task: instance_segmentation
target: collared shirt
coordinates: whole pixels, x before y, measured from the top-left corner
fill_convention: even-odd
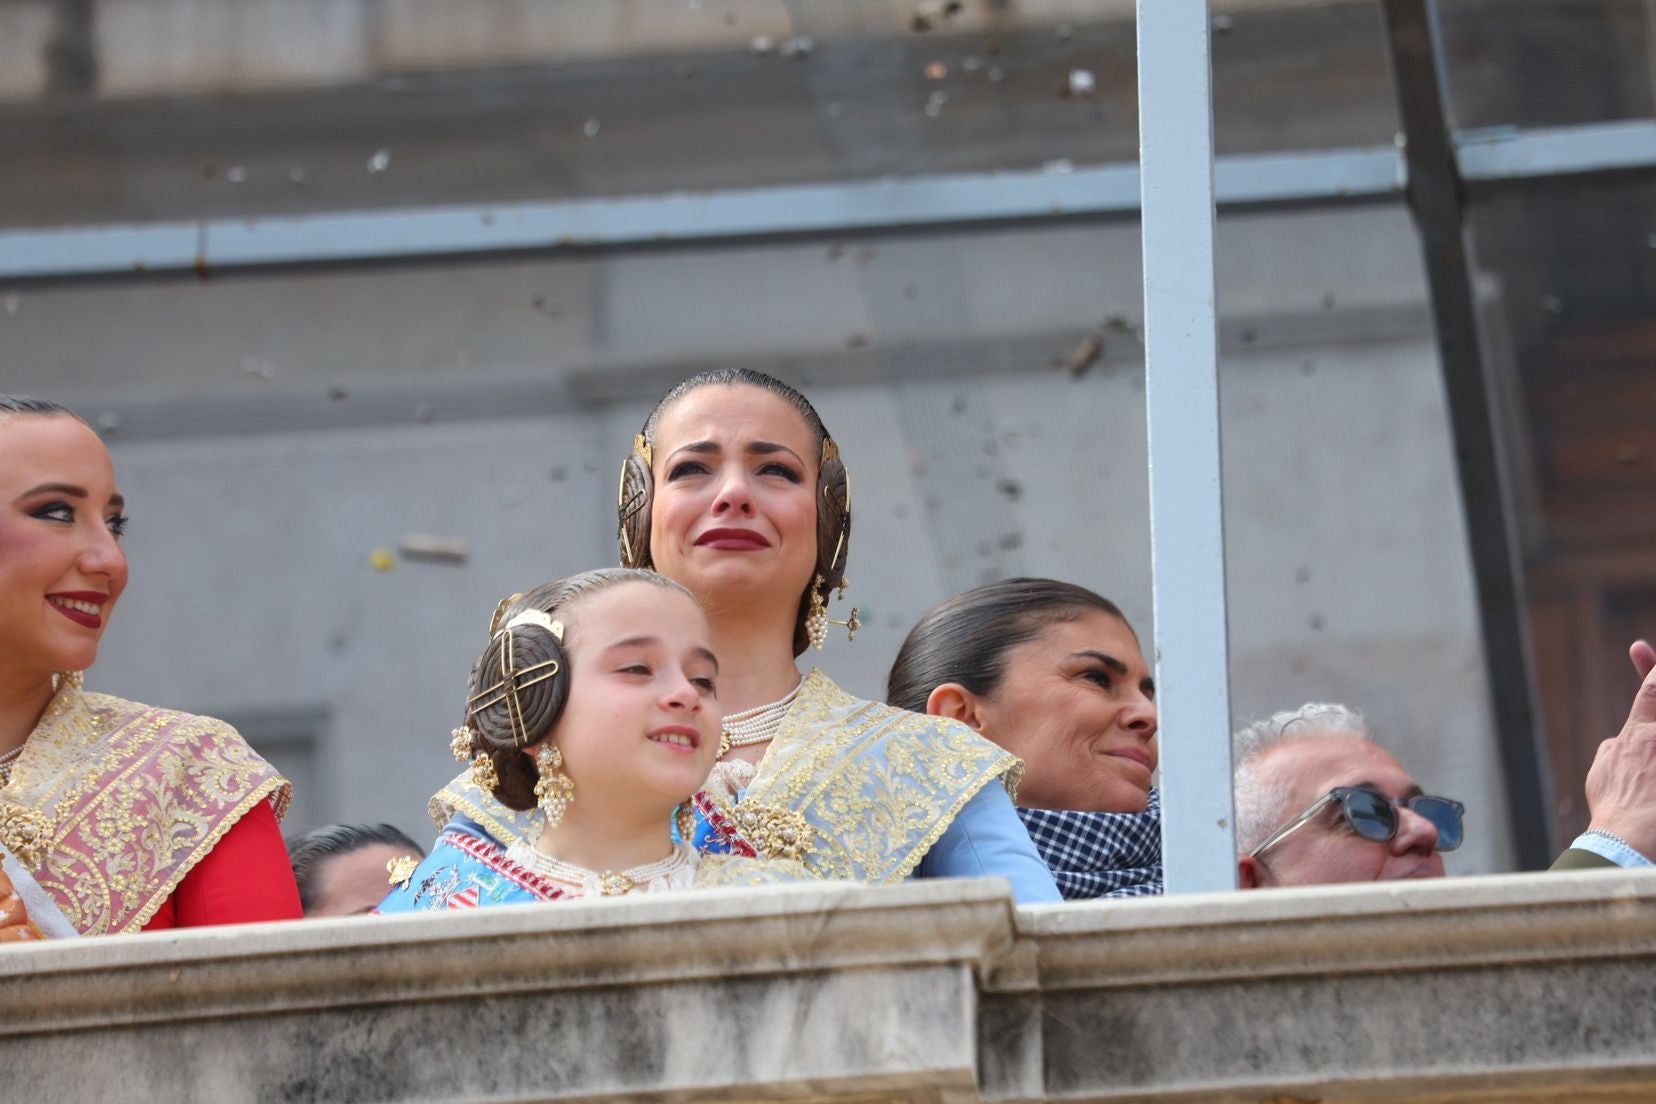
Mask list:
[[[1599,830],[1589,830],[1576,838],[1571,844],[1571,848],[1596,854],[1620,867],[1629,868],[1649,867],[1656,864],[1618,836]]]

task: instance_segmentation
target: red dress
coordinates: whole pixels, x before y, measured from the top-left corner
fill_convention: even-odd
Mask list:
[[[226,723],[82,690],[78,678],[65,678],[29,736],[0,795],[0,843],[35,879],[72,928],[85,936],[301,917],[301,907],[278,824],[290,796],[290,785]]]
[[[206,857],[194,866],[154,916],[142,927],[143,931],[302,918],[300,899],[277,820],[269,803],[261,801],[241,817]]]

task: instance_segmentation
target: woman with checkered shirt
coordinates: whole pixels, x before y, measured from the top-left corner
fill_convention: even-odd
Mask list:
[[[1154,687],[1135,633],[1115,604],[1086,589],[1054,580],[1021,578],[977,586],[925,614],[906,639],[888,676],[888,703],[908,710],[957,719],[1024,760],[1027,767],[1017,794],[1018,812],[1067,899],[1156,895],[1162,892],[1160,806],[1152,781],[1157,762],[1158,719]]]

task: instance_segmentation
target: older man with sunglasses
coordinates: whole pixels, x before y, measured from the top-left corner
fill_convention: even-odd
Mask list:
[[[1343,705],[1314,703],[1248,725],[1234,735],[1234,753],[1239,885],[1246,888],[1443,876],[1442,852],[1457,848],[1462,840],[1464,807],[1454,799],[1425,794],[1397,760],[1375,744],[1361,715]],[[1592,815],[1589,828],[1554,865],[1554,869],[1649,865],[1656,854],[1656,649],[1639,640],[1629,653],[1643,682],[1621,735],[1603,742],[1587,779],[1586,794]]]

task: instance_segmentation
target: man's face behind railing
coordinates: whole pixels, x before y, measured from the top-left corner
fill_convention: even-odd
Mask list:
[[[1444,876],[1438,826],[1407,803],[1422,791],[1394,757],[1374,744],[1341,736],[1302,738],[1263,752],[1256,768],[1272,787],[1280,786],[1285,795],[1276,834],[1321,802],[1321,806],[1302,823],[1240,859],[1239,880],[1243,888],[1277,885],[1306,885]],[[1389,799],[1396,829],[1388,840],[1361,836],[1337,799],[1322,800],[1343,787],[1364,788]]]

